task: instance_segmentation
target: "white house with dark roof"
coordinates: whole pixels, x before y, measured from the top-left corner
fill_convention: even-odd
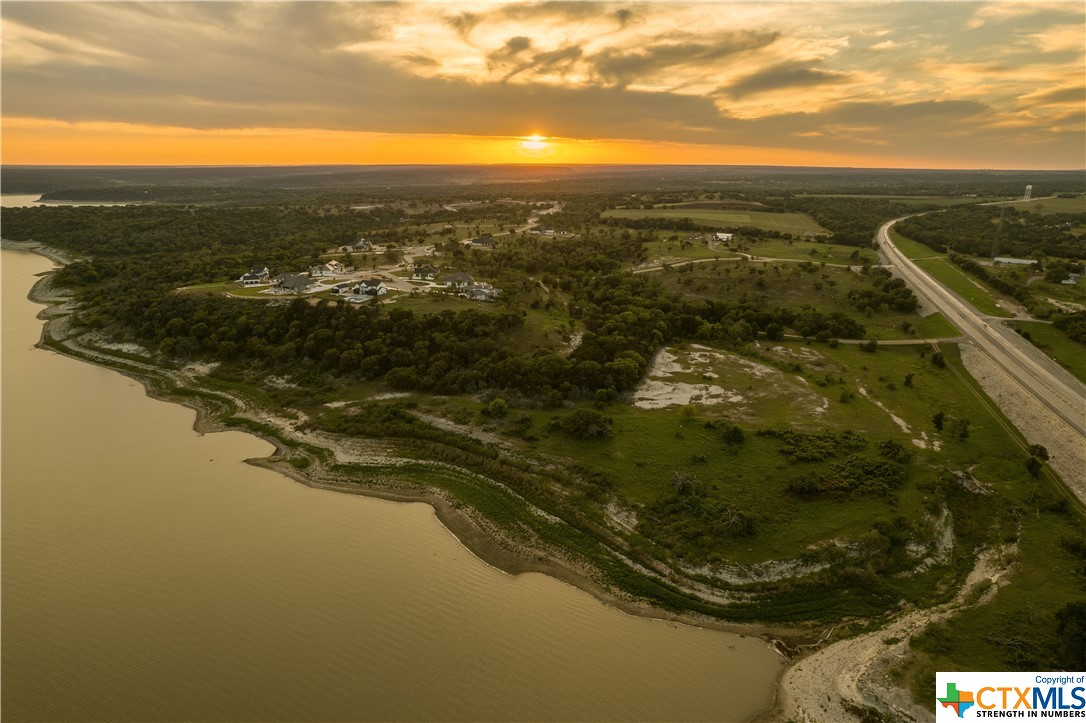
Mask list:
[[[269,283],[270,274],[267,267],[253,267],[250,271],[242,275],[239,280],[243,287],[255,286]]]
[[[496,241],[491,234],[484,234],[471,240],[470,242],[472,247],[492,248],[496,245]]]
[[[417,266],[414,267],[412,278],[415,280],[433,280],[439,273],[438,269],[431,265]]]
[[[387,294],[388,288],[383,280],[375,278],[361,280],[354,288],[354,293],[357,295],[375,297]]]
[[[469,274],[465,272],[456,272],[445,277],[445,286],[462,290],[468,289],[474,282],[474,278]]]

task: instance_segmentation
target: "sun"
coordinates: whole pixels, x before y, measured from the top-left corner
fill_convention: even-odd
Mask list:
[[[547,138],[538,134],[534,134],[523,138],[520,143],[520,148],[525,151],[539,153],[547,151],[550,147]]]

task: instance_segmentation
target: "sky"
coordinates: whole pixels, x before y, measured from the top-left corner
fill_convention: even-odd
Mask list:
[[[485,2],[253,2],[4,2],[0,6],[3,45],[0,69],[0,159],[5,164],[68,164],[585,163],[753,164],[855,167],[1081,169],[1086,163],[1086,4],[1056,2]]]

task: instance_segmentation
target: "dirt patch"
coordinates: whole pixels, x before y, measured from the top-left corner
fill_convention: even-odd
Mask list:
[[[964,366],[1007,417],[1023,435],[1029,443],[1044,445],[1052,457],[1048,464],[1062,479],[1069,489],[1081,500],[1086,502],[1086,477],[1081,473],[1086,466],[1086,448],[1083,444],[1081,436],[1013,381],[985,354],[969,346],[962,345],[961,355]]]

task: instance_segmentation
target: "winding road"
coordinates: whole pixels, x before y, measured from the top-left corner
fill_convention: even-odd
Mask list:
[[[993,362],[1032,396],[1070,426],[1086,447],[1086,386],[1019,335],[994,318],[981,315],[969,304],[918,267],[895,246],[888,231],[904,217],[886,223],[878,231],[879,249],[914,291],[938,310],[959,329],[964,337],[991,358]]]

